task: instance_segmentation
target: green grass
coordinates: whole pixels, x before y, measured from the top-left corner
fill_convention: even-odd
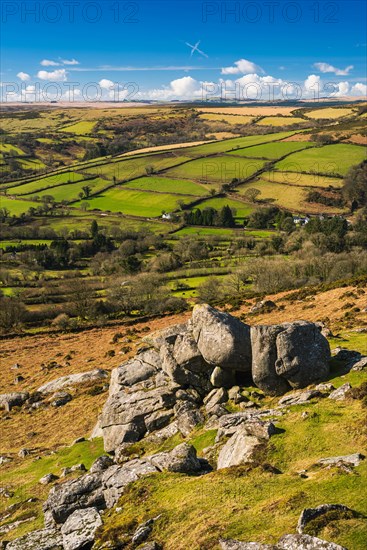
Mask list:
[[[284,126],[301,123],[306,122],[304,119],[297,117],[288,117],[274,116],[270,116],[264,118],[257,122],[258,125],[280,126]]]
[[[274,142],[272,143],[251,147],[241,150],[236,151],[229,153],[232,155],[257,158],[276,159],[293,152],[307,148],[316,145],[312,142]]]
[[[173,179],[161,177],[152,176],[148,177],[144,177],[127,182],[126,186],[130,188],[167,193],[175,193],[187,195],[204,196],[208,194],[208,189],[205,188],[193,182],[187,180]]]
[[[186,154],[198,156],[224,152],[234,150],[236,149],[282,139],[294,134],[296,132],[279,132],[265,135],[250,136],[228,139],[204,145],[194,146],[180,151],[181,153]]]
[[[44,245],[44,244],[48,245],[52,242],[51,240],[43,239],[36,239],[32,240],[28,239],[20,239],[16,240],[12,240],[14,241],[9,240],[3,241],[0,242],[0,248],[4,249],[7,247],[11,247],[25,245]]]
[[[168,194],[129,190],[120,187],[110,189],[102,194],[87,199],[91,209],[99,209],[104,211],[121,212],[124,214],[142,217],[155,217],[161,215],[163,211],[172,211],[178,208],[177,202],[181,197]],[[180,199],[191,203],[196,197],[186,197],[186,199]],[[82,202],[78,202],[75,206],[80,206]]]
[[[201,210],[205,208],[213,208],[219,210],[227,205],[231,208],[235,209],[236,211],[235,217],[238,219],[242,219],[250,214],[253,210],[253,206],[243,202],[225,197],[221,198],[213,198],[203,201],[199,206],[194,208],[200,208]]]
[[[235,178],[240,179],[244,179],[249,177],[263,167],[266,162],[262,160],[241,158],[223,155],[214,157],[197,159],[185,164],[171,169],[166,172],[168,175],[199,180],[205,182],[229,183]]]
[[[260,190],[260,194],[256,199],[288,209],[292,211],[316,213],[323,212],[342,212],[342,209],[333,207],[329,207],[322,204],[310,203],[306,201],[306,197],[309,190],[298,186],[275,183],[260,179],[246,184],[239,187],[238,190],[241,195],[245,196],[247,188],[254,188]]]
[[[36,170],[40,170],[46,168],[46,165],[40,160],[35,158],[33,159],[25,159],[18,157],[16,160],[24,170],[31,170],[35,171]]]
[[[7,486],[15,495],[0,505],[1,512],[7,506],[20,504],[20,509],[13,513],[11,519],[5,519],[2,525],[33,515],[37,517],[33,520],[25,523],[7,534],[7,540],[16,538],[32,530],[41,528],[43,523],[42,501],[46,501],[50,487],[39,484],[39,480],[49,472],[59,476],[63,468],[82,463],[89,469],[95,459],[103,454],[103,439],[96,439],[77,444],[70,447],[65,447],[53,453],[38,460],[30,457],[17,462],[16,467],[14,463],[3,466],[1,474],[2,486]],[[24,502],[33,497],[37,497],[35,502],[28,503]]]
[[[96,178],[91,180],[86,180],[75,183],[67,184],[45,190],[36,194],[42,197],[46,195],[51,195],[58,202],[65,200],[70,201],[79,200],[79,193],[83,192],[82,188],[88,185],[91,189],[91,193],[95,193],[100,191],[110,184],[107,180],[100,178]],[[90,199],[85,199],[88,201]]]
[[[170,154],[166,155],[150,155],[126,159],[116,162],[112,162],[84,170],[87,173],[94,174],[107,177],[112,180],[114,176],[117,181],[129,180],[146,174],[146,167],[152,166],[156,172],[175,165],[187,160],[187,158],[183,156],[175,156]]]
[[[366,148],[362,146],[347,144],[334,144],[325,146],[318,148],[310,149],[295,153],[276,164],[276,168],[284,171],[301,172],[318,173],[328,175],[345,175],[351,167],[358,164],[366,159]]]
[[[37,207],[39,203],[32,201],[21,200],[15,199],[11,199],[7,197],[0,196],[0,208],[5,208],[9,211],[11,215],[15,215],[19,216],[19,215],[28,211],[30,207]]]
[[[62,132],[71,133],[82,136],[85,134],[88,134],[92,132],[95,125],[96,125],[96,121],[81,121],[74,124],[60,128],[59,131]]]
[[[39,178],[27,183],[8,188],[8,193],[16,195],[23,195],[32,193],[36,193],[41,190],[45,190],[59,185],[63,183],[76,182],[84,179],[84,176],[75,172],[69,171],[71,172],[65,172],[48,176],[43,178]]]
[[[229,229],[217,227],[198,227],[192,226],[194,227],[186,227],[174,233],[174,236],[180,237],[190,235],[206,235],[211,236],[209,235],[220,236],[228,236],[229,239],[234,235],[238,233],[232,229]]]
[[[26,154],[20,148],[12,144],[2,143],[0,143],[0,152],[17,156],[20,155],[20,156]]]
[[[316,174],[304,174],[297,172],[282,172],[274,170],[272,171],[262,173],[261,178],[276,183],[287,183],[307,187],[309,186],[314,187],[320,187],[327,188],[329,187],[340,188],[344,185],[343,179],[339,178],[324,176]]]
[[[111,539],[114,533],[132,532],[137,524],[151,517],[161,515],[154,526],[152,538],[164,544],[165,550],[218,550],[220,537],[274,544],[283,534],[296,532],[298,518],[303,508],[317,506],[323,503],[339,502],[362,514],[367,514],[365,495],[367,488],[367,461],[362,462],[353,475],[334,469],[325,469],[312,467],[320,458],[364,451],[364,438],[361,432],[362,403],[355,401],[339,402],[323,399],[316,402],[294,407],[276,422],[279,432],[272,437],[260,462],[271,464],[282,472],[277,475],[265,471],[260,467],[249,469],[242,467],[228,469],[197,477],[165,473],[156,474],[143,478],[129,487],[119,502],[119,511],[111,510],[104,515],[104,526],[99,532],[99,541]],[[323,529],[316,535],[355,550],[364,550],[367,528],[364,518],[354,518],[349,520],[336,521],[327,529]],[[189,440],[198,450],[200,454],[205,447],[212,444],[215,434],[212,430],[206,432],[200,431]],[[332,380],[336,387],[350,379],[358,386],[366,376],[361,373],[352,373],[342,378],[338,377]],[[296,473],[304,469],[309,471],[308,477],[303,479]],[[313,413],[305,420],[300,416],[304,410]],[[273,401],[268,397],[265,407],[271,407]]]

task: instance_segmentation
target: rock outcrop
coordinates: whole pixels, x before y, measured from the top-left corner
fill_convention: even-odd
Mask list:
[[[81,386],[85,384],[89,384],[95,382],[102,381],[108,378],[108,372],[102,369],[95,369],[95,370],[82,373],[67,375],[54,380],[47,383],[38,388],[37,392],[44,394],[59,392],[65,388]]]
[[[98,430],[102,431],[106,452],[113,452],[120,444],[136,442],[151,432],[162,430],[174,421],[179,430],[186,438],[194,428],[205,420],[203,413],[213,418],[229,413],[223,406],[229,397],[225,390],[231,391],[238,383],[237,379],[246,376],[268,395],[281,395],[293,388],[297,389],[321,380],[329,373],[330,345],[315,324],[303,321],[270,326],[249,327],[238,319],[204,304],[194,307],[192,318],[187,323],[174,326],[152,334],[143,339],[151,346],[113,371],[111,377],[109,395],[98,423]],[[247,401],[237,389],[236,402]],[[295,394],[295,403],[303,403],[303,397]],[[248,406],[256,407],[256,403],[249,401]],[[313,390],[312,396],[322,395]],[[204,405],[204,411],[199,410]]]

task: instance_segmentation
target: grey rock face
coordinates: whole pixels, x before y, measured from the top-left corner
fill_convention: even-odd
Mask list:
[[[295,392],[286,395],[279,400],[279,405],[284,406],[303,404],[315,398],[322,397],[321,391],[315,390],[307,390],[305,391]]]
[[[159,355],[155,350],[147,350],[112,371],[110,385],[110,392],[113,393],[118,392],[121,386],[126,386],[130,387],[141,382],[145,382],[157,373],[161,362]]]
[[[304,534],[289,534],[282,537],[278,543],[276,547],[280,550],[347,550],[347,549],[339,545],[311,536]]]
[[[184,437],[187,437],[197,425],[204,422],[204,416],[195,404],[188,401],[181,401],[176,404],[174,409],[176,417],[176,421],[178,429]]]
[[[348,383],[346,383],[341,386],[335,390],[328,396],[329,398],[337,401],[341,401],[346,399],[347,397],[347,392],[353,387]]]
[[[243,542],[231,539],[221,540],[220,545],[222,550],[276,550],[277,548],[276,546],[264,544],[253,542]]]
[[[29,393],[25,392],[13,392],[15,393],[1,394],[0,397],[0,408],[4,408],[8,413],[14,406],[22,406],[29,397]]]
[[[307,508],[302,511],[299,518],[297,526],[297,533],[302,534],[305,528],[309,522],[331,511],[337,511],[341,513],[351,512],[354,513],[351,509],[343,505],[337,504],[324,504],[314,508]]]
[[[82,373],[68,375],[49,382],[41,386],[37,391],[44,394],[57,392],[65,388],[70,387],[80,386],[89,383],[104,380],[108,378],[108,373],[102,369],[95,369],[95,370]]]
[[[64,548],[61,533],[54,529],[42,529],[37,531],[34,531],[7,544],[7,550],[63,550]]]
[[[253,463],[257,454],[264,446],[264,440],[258,437],[252,435],[248,435],[246,431],[243,427],[240,427],[221,449],[218,456],[217,469],[227,468],[232,466],[236,466],[246,464]]]
[[[214,368],[214,369],[211,375],[210,380],[211,384],[216,388],[231,388],[236,383],[235,374],[233,370],[224,369],[218,366]]]
[[[196,451],[194,447],[186,443],[182,443],[169,452],[163,452],[149,457],[150,462],[160,471],[165,471],[163,470],[174,472],[187,473],[196,472],[201,470],[201,464],[196,455]]]
[[[293,388],[301,388],[324,378],[329,374],[330,347],[328,342],[315,324],[303,321],[299,321],[289,325],[285,330],[279,333],[276,339],[277,355],[276,366],[276,373],[286,379]]]
[[[93,543],[95,534],[98,527],[102,525],[102,520],[96,508],[88,508],[86,509],[74,511],[68,518],[61,528],[62,539],[65,550],[82,550],[88,545]]]
[[[93,463],[89,471],[91,473],[99,473],[104,471],[113,465],[113,461],[110,457],[106,455],[101,455],[103,456],[98,457]]]
[[[353,453],[355,454],[341,456],[331,457],[321,459],[316,463],[323,466],[330,466],[345,465],[354,467],[358,466],[365,457],[359,453]]]
[[[56,485],[52,488],[46,501],[43,506],[46,524],[50,526],[56,524],[64,523],[69,516],[76,510],[93,507],[100,508],[105,507],[105,502],[102,490],[102,482],[100,474],[87,474],[77,479]]]
[[[147,431],[164,427],[169,421],[173,415],[172,408],[175,402],[175,395],[173,390],[168,388],[157,388],[147,391],[132,391],[128,393],[122,389],[116,393],[109,396],[105,404],[100,421],[103,433],[105,448],[107,452],[113,451],[118,445],[124,442],[134,442],[139,440]]]
[[[153,520],[149,520],[144,523],[138,526],[132,538],[132,542],[135,544],[139,544],[145,541],[149,536],[152,531],[153,525]]]
[[[204,304],[194,306],[192,317],[192,331],[199,350],[207,363],[214,366],[219,366],[225,369],[232,369],[238,371],[251,372],[251,354],[250,327],[239,320],[226,313],[218,311],[208,305]]]
[[[286,325],[272,325],[268,326],[264,325],[251,327],[252,361],[252,375],[254,383],[261,389],[269,395],[282,395],[292,388],[285,378],[279,376],[276,371],[277,352],[276,341],[278,335],[284,330]]]
[[[136,481],[141,477],[145,475],[157,472],[157,468],[147,460],[134,459],[121,466],[116,465],[109,468],[105,471],[102,477],[103,493],[107,508],[111,508],[115,505],[129,483]]]

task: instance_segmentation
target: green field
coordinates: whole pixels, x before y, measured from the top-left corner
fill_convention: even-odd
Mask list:
[[[130,188],[151,191],[167,193],[174,193],[186,195],[200,196],[204,196],[208,194],[208,189],[196,183],[187,180],[173,179],[161,177],[152,176],[148,177],[144,177],[127,182],[126,186]]]
[[[316,174],[304,174],[297,172],[282,172],[274,170],[272,171],[262,173],[261,178],[276,183],[287,183],[307,187],[322,187],[327,188],[329,187],[340,188],[344,185],[343,179],[339,178],[324,176]]]
[[[27,239],[18,239],[20,240],[9,241],[11,240],[1,241],[0,244],[0,248],[5,249],[8,247],[11,247],[25,245],[51,245],[49,244],[53,241],[50,240],[40,239],[31,240]]]
[[[100,195],[87,199],[91,209],[99,209],[104,211],[119,212],[128,215],[143,217],[153,217],[160,216],[163,211],[172,211],[178,208],[177,202],[180,198],[173,195],[161,193],[153,193],[142,191],[127,190],[120,187],[110,189]],[[185,202],[192,202],[196,197],[187,197]],[[83,201],[76,203],[76,206],[80,206]]]
[[[14,145],[5,143],[0,143],[0,153],[4,154],[4,153],[17,156],[20,155],[20,156],[25,154],[20,148]]]
[[[60,202],[64,200],[69,201],[79,200],[79,193],[83,191],[82,187],[89,186],[91,189],[91,193],[99,192],[107,187],[110,183],[106,180],[101,178],[97,178],[90,180],[85,180],[75,183],[67,184],[45,190],[36,194],[42,197],[48,195],[52,196],[55,200],[55,201]]]
[[[71,125],[63,127],[58,130],[61,132],[72,133],[78,135],[82,135],[91,133],[96,123],[95,121],[82,121]]]
[[[242,219],[248,216],[252,211],[253,207],[246,203],[241,201],[225,197],[223,198],[213,198],[203,201],[200,205],[194,208],[199,208],[202,210],[205,208],[213,208],[217,210],[221,209],[227,205],[236,211],[235,218]]]
[[[345,175],[351,167],[358,164],[366,159],[366,148],[362,146],[347,144],[335,144],[301,151],[293,154],[289,157],[280,161],[276,164],[276,168],[283,171],[301,172],[318,173],[328,175]]]
[[[249,177],[264,166],[265,161],[228,156],[222,156],[197,159],[174,168],[167,171],[166,174],[171,176],[194,179],[205,182],[209,182],[230,183],[235,178],[242,180]]]
[[[35,171],[36,170],[40,170],[46,168],[46,165],[40,160],[35,158],[31,159],[25,159],[21,157],[18,157],[15,159],[17,163],[18,162],[22,169],[27,170],[31,170]]]
[[[258,125],[279,126],[284,126],[306,122],[304,119],[297,117],[290,117],[274,116],[270,116],[264,118],[257,122]]]
[[[5,208],[9,211],[11,215],[16,215],[18,216],[28,211],[31,206],[36,207],[40,205],[35,202],[15,199],[11,199],[7,197],[1,196],[0,199],[0,208]]]
[[[244,185],[239,188],[240,194],[245,195],[247,188],[254,188],[261,191],[261,193],[257,199],[281,207],[288,209],[292,211],[313,213],[326,212],[333,212],[337,213],[342,211],[340,208],[330,207],[323,205],[305,202],[306,197],[308,190],[298,186],[287,185],[278,183],[274,183],[262,180],[258,180]]]
[[[241,234],[238,230],[229,229],[217,227],[199,227],[192,226],[190,227],[185,227],[174,233],[172,236],[176,237],[180,237],[190,235],[196,235],[211,236],[209,235],[218,236],[225,236],[229,239],[236,235]]]
[[[255,146],[244,149],[240,149],[236,151],[230,152],[231,155],[249,157],[257,158],[276,159],[288,154],[310,147],[314,146],[316,144],[312,142],[273,142],[267,144]]]
[[[250,136],[228,139],[204,145],[195,146],[178,150],[175,151],[188,155],[201,156],[229,151],[245,147],[282,139],[294,134],[296,132],[278,132],[276,133],[268,134],[264,135]]]
[[[37,192],[42,190],[46,190],[54,187],[64,183],[75,182],[79,181],[84,179],[84,176],[75,172],[66,172],[62,173],[56,174],[42,178],[37,179],[27,183],[13,187],[8,188],[8,193],[16,195],[24,195]]]
[[[161,155],[150,155],[123,160],[116,162],[111,162],[91,168],[85,170],[86,173],[104,176],[112,180],[115,177],[117,181],[129,180],[146,174],[146,167],[152,167],[156,171],[157,171],[174,166],[187,160],[187,157],[181,156],[175,156],[171,154],[165,155]]]

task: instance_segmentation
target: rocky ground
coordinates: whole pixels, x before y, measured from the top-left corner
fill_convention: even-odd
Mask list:
[[[141,548],[152,549],[220,548],[227,550],[254,548],[296,549],[323,548],[332,550],[365,548],[366,532],[364,501],[366,433],[363,424],[367,396],[366,359],[363,353],[337,348],[331,356],[327,336],[332,339],[331,329],[323,323],[300,321],[252,327],[234,317],[204,305],[195,307],[192,316],[181,316],[170,320],[169,328],[162,329],[162,321],[152,322],[148,330],[142,325],[120,335],[104,334],[103,342],[127,346],[122,356],[104,352],[105,364],[81,361],[76,369],[75,350],[60,359],[61,367],[45,354],[42,376],[13,363],[9,377],[25,378],[0,397],[5,438],[0,461],[2,471],[0,533],[8,550],[33,549]],[[249,317],[282,314],[274,299],[257,305]],[[65,434],[89,437],[63,447]],[[97,342],[89,351],[100,355],[105,347]],[[25,423],[34,430],[26,434],[19,426]],[[11,426],[21,438],[12,441]],[[355,332],[357,338],[365,339],[365,332]]]

